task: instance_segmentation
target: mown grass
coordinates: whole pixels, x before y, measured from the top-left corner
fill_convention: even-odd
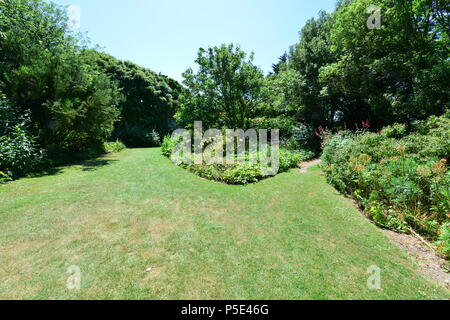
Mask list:
[[[339,299],[440,299],[449,297],[448,293],[418,275],[414,266],[405,253],[391,244],[384,234],[360,215],[349,202],[328,185],[319,169],[314,167],[307,175],[294,170],[250,186],[231,186],[204,180],[176,166],[160,154],[160,149],[136,149],[109,156],[96,161],[63,168],[48,175],[24,179],[0,186],[0,298],[5,299]],[[367,285],[367,270],[372,264],[382,268],[382,290],[368,290]],[[81,290],[73,291],[66,289],[67,267],[77,265],[81,271]]]

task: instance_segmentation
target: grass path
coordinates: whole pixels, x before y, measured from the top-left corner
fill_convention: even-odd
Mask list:
[[[319,169],[313,166],[304,175],[294,170],[250,186],[228,186],[201,179],[176,166],[160,155],[158,149],[129,150],[81,165],[66,167],[52,175],[23,179],[0,187],[0,298],[55,299],[324,299],[407,299],[448,298],[449,294],[419,276],[405,253],[390,243],[386,236],[362,217],[349,202],[327,185]],[[374,264],[382,269],[382,290],[367,290],[367,268]],[[66,287],[67,267],[77,265],[81,271],[81,291],[69,291]]]

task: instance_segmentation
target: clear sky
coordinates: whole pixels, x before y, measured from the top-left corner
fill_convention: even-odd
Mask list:
[[[308,19],[317,16],[318,10],[333,11],[336,0],[158,0],[53,0],[60,5],[77,5],[81,10],[81,32],[87,32],[92,43],[100,45],[108,53],[120,59],[128,60],[179,80],[183,79],[181,75],[188,67],[196,67],[194,62],[198,48],[219,45],[223,43],[238,43],[244,51],[255,53],[255,63],[266,72],[271,71],[271,66],[290,46],[298,41],[298,32]]]

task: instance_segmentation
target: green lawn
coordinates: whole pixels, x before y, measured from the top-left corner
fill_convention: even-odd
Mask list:
[[[313,167],[307,175],[294,170],[250,186],[230,186],[204,180],[176,166],[161,155],[159,149],[135,149],[79,165],[67,167],[39,177],[22,179],[0,187],[0,298],[27,299],[322,299],[411,299],[448,298],[449,294],[419,276],[406,254],[391,244],[384,234],[360,215],[349,202],[328,185],[319,169]],[[382,290],[368,290],[366,269],[375,264],[382,269]],[[81,271],[81,291],[71,291],[66,288],[67,267],[77,265]]]

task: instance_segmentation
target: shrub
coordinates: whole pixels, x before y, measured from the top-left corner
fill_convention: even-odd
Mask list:
[[[10,136],[0,136],[0,169],[4,174],[6,176],[10,178],[17,178],[29,174],[38,168],[41,163],[44,156],[44,152],[38,148],[33,137],[29,135],[22,125],[16,125],[11,129]]]
[[[104,145],[104,151],[107,153],[117,153],[125,149],[127,147],[119,140],[114,141],[116,142],[105,142]]]
[[[325,143],[322,157],[324,170],[326,174],[328,182],[341,192],[351,194],[366,211],[371,218],[378,224],[385,227],[402,231],[407,231],[412,228],[430,239],[436,239],[442,225],[449,222],[450,202],[450,173],[448,169],[449,135],[448,124],[448,117],[444,116],[439,118],[433,117],[426,121],[418,122],[413,125],[417,131],[405,136],[405,126],[397,125],[386,128],[379,134],[364,132],[353,133],[346,131],[332,135]]]
[[[320,141],[316,135],[314,128],[311,126],[300,124],[292,129],[291,130],[292,135],[287,141],[286,146],[291,149],[298,150],[308,150],[315,153],[319,153],[320,149]]]
[[[161,145],[161,141],[160,136],[158,132],[154,130],[151,131],[151,132],[147,134],[147,138],[152,147],[160,147]]]
[[[386,127],[381,131],[381,135],[385,136],[389,138],[395,138],[399,139],[404,137],[407,133],[407,130],[406,125],[402,124],[394,124],[394,125]]]
[[[0,181],[4,182],[8,180],[20,177],[29,174],[38,168],[42,162],[45,153],[38,146],[33,136],[28,131],[30,121],[28,113],[21,116],[17,108],[4,99],[0,99]]]
[[[169,157],[172,155],[173,150],[177,144],[179,142],[169,137],[171,136],[165,136],[162,143],[161,147],[162,153],[164,156]]]
[[[439,236],[439,240],[437,243],[439,252],[443,254],[447,259],[450,259],[450,223],[445,223],[441,228]]]
[[[279,172],[284,172],[288,170],[297,166],[300,162],[304,161],[308,157],[306,153],[295,152],[289,151],[285,149],[280,149],[279,156],[279,166],[280,164]]]
[[[121,126],[114,132],[113,137],[122,141],[126,146],[131,148],[158,147],[161,145],[160,136],[155,130],[149,129],[145,127],[140,125],[135,125],[125,124]]]
[[[267,177],[266,172],[268,168],[266,164],[259,161],[251,164],[248,160],[251,158],[259,159],[259,155],[246,153],[241,160],[247,160],[243,163],[237,162],[233,164],[213,164],[209,165],[205,164],[184,164],[180,163],[181,166],[201,177],[211,180],[222,182],[229,184],[239,184],[243,185],[251,183],[257,182]],[[286,171],[297,166],[299,162],[308,160],[314,157],[314,153],[306,151],[300,151],[294,152],[281,148],[279,154],[279,173]],[[169,136],[165,136],[161,148],[162,154],[167,157],[171,156],[174,149],[178,142],[173,139]],[[238,160],[236,154],[234,159]]]
[[[263,165],[259,164],[247,164],[238,164],[237,165],[228,167],[223,173],[223,181],[229,184],[238,184],[243,185],[257,182],[261,180],[265,177]]]

